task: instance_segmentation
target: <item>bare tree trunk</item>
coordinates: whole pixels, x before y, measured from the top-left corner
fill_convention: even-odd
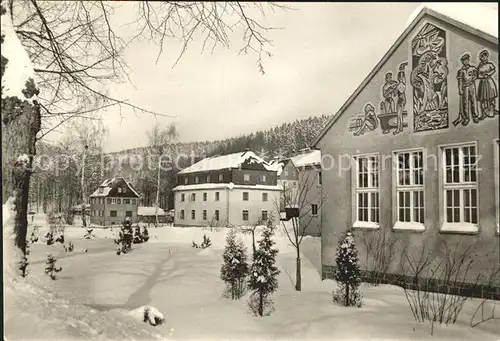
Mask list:
[[[84,229],[85,227],[86,229],[87,225],[85,214],[86,204],[87,200],[86,196],[85,179],[85,165],[88,147],[89,146],[85,145],[82,160],[82,168],[81,181],[82,201],[82,209],[81,207],[82,213],[82,222]]]
[[[160,187],[161,163],[161,156],[158,161],[157,183],[156,199],[155,218],[155,227],[158,227],[159,223],[158,215],[159,201]]]
[[[35,97],[39,92],[35,85],[33,78],[28,78],[19,94],[14,95],[15,90],[9,89],[4,89],[2,84],[1,113],[2,121],[2,174],[3,200],[4,204],[10,196],[14,198],[15,216],[14,220],[15,246],[21,250],[24,256],[26,253],[26,240],[28,221],[27,217],[30,179],[32,173],[33,157],[36,151],[35,147],[36,137],[41,125],[40,107]],[[31,65],[27,54],[23,55],[17,55],[19,49],[20,54],[25,52],[13,29],[11,18],[7,7],[3,1],[0,6],[2,46],[1,53],[1,71],[0,78],[3,80],[7,73],[11,76],[16,75],[16,68],[25,61],[27,70]],[[4,46],[7,42],[10,46],[6,56]],[[15,88],[17,84],[8,85]],[[19,77],[24,77],[20,72]],[[6,90],[10,90],[6,95]]]
[[[259,292],[259,315],[262,316],[263,316],[263,293],[261,292]]]
[[[300,250],[300,246],[301,245],[297,244],[296,251],[297,251],[296,260],[296,283],[295,287],[296,291],[301,291],[301,265]]]

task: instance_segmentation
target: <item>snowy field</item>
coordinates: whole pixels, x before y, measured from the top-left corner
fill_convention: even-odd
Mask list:
[[[234,301],[223,298],[224,284],[219,277],[226,229],[210,229],[173,227],[149,228],[150,242],[134,246],[131,253],[119,256],[115,254],[114,234],[118,229],[95,229],[96,239],[83,240],[84,228],[67,227],[64,236],[76,246],[73,252],[67,254],[61,244],[45,246],[43,236],[47,228],[42,217],[36,216],[34,223],[42,226],[38,233],[39,241],[30,245],[30,276],[12,285],[5,285],[5,340],[70,340],[74,339],[97,340],[150,340],[154,339],[175,340],[457,340],[500,340],[500,322],[492,320],[473,328],[469,327],[472,315],[481,300],[469,300],[455,325],[436,326],[432,337],[429,324],[415,322],[401,288],[387,285],[374,286],[362,285],[364,304],[362,308],[346,308],[335,305],[332,301],[333,280],[320,281],[320,239],[311,237],[304,238],[302,256],[303,292],[294,291],[295,262],[294,252],[282,232],[277,233],[276,240],[279,251],[277,263],[281,271],[278,291],[274,294],[275,310],[270,316],[262,318],[251,315],[247,307],[248,295],[241,300]],[[154,306],[165,315],[166,321],[162,326],[153,327],[139,321],[129,311],[143,305]],[[48,253],[54,254],[63,269],[55,282],[44,274],[45,260]],[[204,233],[212,239],[212,247],[204,250],[191,247],[191,242],[201,243]],[[240,235],[250,247],[250,235]],[[494,302],[488,302],[490,312]]]

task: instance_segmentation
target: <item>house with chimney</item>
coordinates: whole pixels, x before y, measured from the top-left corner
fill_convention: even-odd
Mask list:
[[[137,222],[138,207],[140,203],[140,196],[130,183],[121,177],[114,178],[105,180],[90,196],[90,222],[95,225],[106,226],[120,225],[129,217],[132,223]]]
[[[335,252],[340,236],[349,229],[355,233],[362,268],[368,272],[373,270],[373,255],[367,246],[369,241],[395,240],[385,281],[412,281],[402,269],[402,259],[413,260],[417,265],[418,257],[431,257],[433,266],[445,260],[445,249],[462,253],[472,247],[474,263],[466,274],[459,279],[468,285],[473,283],[497,287],[497,300],[500,284],[498,277],[490,284],[488,276],[499,261],[499,112],[498,89],[498,12],[485,9],[483,15],[460,9],[461,4],[430,5],[422,6],[410,19],[408,25],[387,52],[326,126],[313,144],[323,154],[322,191],[328,198],[321,215],[322,258],[323,278],[331,278],[335,264]],[[444,282],[433,282],[436,288],[442,286]]]
[[[208,157],[180,171],[177,175],[177,185],[174,189],[175,226],[251,226],[259,222],[266,224],[271,218],[277,224],[279,220],[279,201],[281,189],[277,182],[277,171],[272,168],[270,164],[248,149],[242,152],[219,156]]]

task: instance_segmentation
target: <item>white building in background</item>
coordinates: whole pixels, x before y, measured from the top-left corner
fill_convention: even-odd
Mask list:
[[[247,151],[221,156],[207,158],[179,172],[177,176],[178,186],[174,187],[175,222],[176,226],[244,226],[253,225],[259,222],[266,223],[269,219],[273,219],[277,225],[279,221],[279,201],[281,188],[277,184],[277,171],[261,158],[252,152]]]

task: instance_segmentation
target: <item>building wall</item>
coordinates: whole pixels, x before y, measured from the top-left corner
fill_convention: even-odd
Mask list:
[[[277,176],[275,171],[269,171],[246,169],[232,169],[232,182],[237,185],[256,184],[266,185],[273,186],[277,184]],[[249,182],[244,181],[244,174],[248,174],[250,178]],[[265,181],[262,181],[262,175],[265,175],[266,177]]]
[[[183,190],[175,192],[175,225],[180,226],[208,226],[212,224],[218,224],[215,220],[215,210],[219,210],[219,223],[221,226],[234,225],[250,225],[256,222],[261,214],[262,210],[268,210],[269,217],[275,209],[275,204],[279,198],[279,191],[275,191],[251,189],[233,189],[221,188],[219,189]],[[249,210],[249,222],[243,221],[242,210]],[[262,202],[262,192],[268,193],[268,202]],[[243,192],[249,192],[249,201],[243,201]],[[220,201],[215,201],[215,192],[219,192]],[[207,210],[207,219],[203,220],[203,210]],[[191,202],[191,194],[196,193],[196,200]],[[180,213],[182,209],[185,213],[184,219],[180,219]],[[191,219],[191,211],[195,209],[195,219]],[[203,201],[203,193],[207,193],[207,201]],[[185,202],[181,201],[181,194],[185,194]],[[277,214],[274,214],[277,223]]]
[[[219,210],[219,225],[227,225],[227,208],[228,202],[227,189],[222,187],[217,189],[189,190],[175,191],[175,209],[174,224],[178,226],[209,226],[212,222],[216,223],[215,218],[215,210]],[[203,210],[207,210],[207,219],[203,221]],[[195,220],[191,219],[191,211],[195,209]],[[215,193],[219,191],[219,201],[215,201]],[[191,201],[191,194],[196,193],[195,202]],[[185,213],[184,219],[181,219],[180,213],[182,209]],[[207,201],[203,201],[203,193],[207,193]],[[185,194],[185,201],[181,202],[181,195]]]
[[[125,220],[127,211],[132,211],[131,223],[137,222],[137,212],[139,204],[139,198],[124,198],[120,198],[122,204],[108,204],[108,199],[112,198],[104,198],[104,204],[91,204],[91,212],[100,210],[104,211],[104,216],[98,216],[98,213],[94,216],[91,215],[90,219],[91,223],[95,224],[108,226],[113,225],[121,225]],[[123,199],[131,199],[131,204],[123,204]],[[111,217],[110,211],[117,211],[117,217]],[[132,204],[133,201],[134,199],[137,204]]]
[[[326,198],[323,198],[322,191],[322,187],[319,183],[319,177],[318,173],[320,170],[320,166],[316,167],[303,167],[299,172],[298,191],[303,193],[304,199],[300,199],[298,200],[304,204],[299,205],[301,218],[300,223],[301,228],[305,228],[305,235],[316,236],[321,236],[321,207],[324,202],[328,202]],[[317,205],[317,214],[313,214],[311,205]]]
[[[339,118],[318,144],[323,157],[323,192],[327,200],[322,211],[322,261],[324,269],[332,266],[339,236],[347,229],[352,227],[354,221],[352,208],[355,204],[352,193],[352,174],[349,164],[353,155],[378,152],[381,168],[385,163],[385,169],[380,170],[380,228],[375,230],[355,230],[362,266],[366,267],[368,260],[364,239],[377,238],[384,234],[399,240],[390,269],[393,273],[402,272],[398,261],[405,247],[415,254],[424,248],[432,253],[439,253],[445,241],[451,248],[464,249],[466,245],[476,242],[483,246],[477,254],[478,259],[467,280],[471,279],[481,272],[486,273],[499,259],[499,238],[495,231],[499,204],[495,202],[495,192],[494,179],[500,175],[494,169],[494,153],[493,140],[498,138],[498,97],[496,103],[497,116],[476,123],[471,120],[467,125],[453,125],[458,116],[460,100],[457,75],[462,65],[460,60],[464,53],[470,53],[472,65],[478,66],[478,53],[486,48],[496,69],[493,79],[498,89],[498,46],[436,19],[427,16],[398,47],[389,59]],[[476,142],[480,157],[478,179],[479,203],[479,232],[471,235],[440,232],[443,205],[440,196],[440,168],[433,165],[439,150],[439,145],[460,142]],[[393,184],[394,176],[391,165],[393,151],[417,147],[424,148],[424,157],[428,162],[424,173],[425,195],[425,232],[394,231],[395,215],[393,197]],[[418,78],[422,76],[419,69],[426,66],[423,58],[418,56],[419,52],[416,37],[426,23],[431,23],[440,30],[434,43],[440,44],[444,38],[444,47],[438,55],[445,67],[434,64],[436,72],[446,74],[446,83],[438,84],[441,94],[447,101],[441,101],[441,111],[418,110],[419,102],[425,94],[413,90],[419,86]],[[385,75],[389,70],[396,76],[400,68],[406,69],[406,115],[402,133],[393,128],[387,131],[385,124],[387,116],[380,118],[378,126],[374,129],[367,128],[357,136],[367,103],[371,104],[379,114]],[[335,162],[327,165],[328,156],[332,156]]]

